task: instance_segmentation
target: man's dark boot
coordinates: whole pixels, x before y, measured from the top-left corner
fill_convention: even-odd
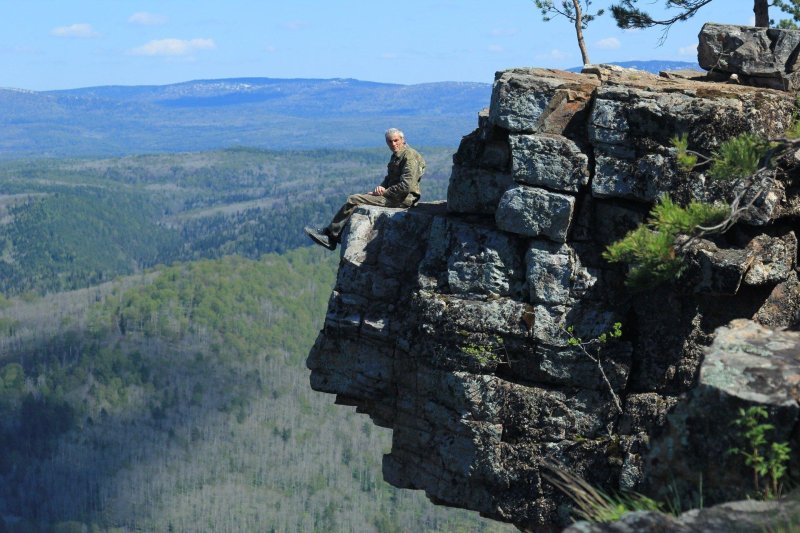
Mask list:
[[[329,235],[327,229],[320,229],[308,227],[304,227],[304,232],[316,243],[330,250],[335,250],[337,246],[337,241]]]

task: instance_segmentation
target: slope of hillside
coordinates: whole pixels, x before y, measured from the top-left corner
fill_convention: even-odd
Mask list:
[[[114,531],[332,531],[351,532],[438,531],[506,531],[501,525],[478,519],[476,514],[433,506],[419,493],[393,489],[381,479],[381,452],[388,452],[388,434],[373,428],[362,415],[335,408],[328,399],[310,390],[303,357],[311,345],[333,280],[337,257],[315,247],[296,250],[284,256],[266,255],[259,262],[235,257],[178,265],[144,276],[38,300],[5,302],[0,314],[0,489],[0,531],[4,523],[14,531],[81,531],[86,525]]]

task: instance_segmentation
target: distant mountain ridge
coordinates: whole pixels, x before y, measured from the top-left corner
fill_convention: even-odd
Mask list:
[[[407,131],[409,142],[418,146],[457,146],[464,131],[470,131],[476,126],[476,114],[490,102],[491,83],[441,82],[406,85],[346,79],[287,79],[246,77],[210,80],[197,80],[166,85],[104,86],[40,92],[18,89],[0,89],[0,158],[47,157],[98,157],[170,152],[214,150],[241,146],[269,149],[361,148],[380,145],[382,132],[389,127],[398,127]],[[618,65],[656,72],[660,70],[697,67],[696,63],[671,61],[630,61]]]
[[[39,92],[0,88],[0,158],[32,157],[105,156],[160,152],[197,151],[242,146],[273,149],[349,148],[380,145],[383,131],[390,126],[406,129],[413,145],[457,146],[462,133],[475,127],[477,112],[488,103],[491,91],[490,83],[446,82],[406,85],[371,82],[349,79],[301,79],[235,78],[218,80],[200,80],[161,86],[107,86]]]
[[[61,100],[73,98],[83,100],[117,102],[124,101],[145,102],[170,107],[212,107],[263,102],[267,102],[282,106],[281,111],[290,114],[303,114],[301,106],[314,105],[318,108],[331,103],[334,98],[350,105],[357,101],[362,111],[386,115],[409,107],[409,101],[419,101],[418,112],[447,102],[448,110],[457,111],[460,105],[470,105],[475,103],[470,99],[475,93],[484,94],[490,84],[469,82],[443,82],[409,85],[383,83],[346,79],[285,79],[263,78],[233,78],[214,80],[199,80],[159,86],[105,86],[42,92]],[[328,114],[348,114],[351,110],[340,105],[326,107]],[[378,96],[373,100],[362,100],[363,96]]]
[[[688,62],[684,61],[658,60],[636,60],[632,61],[618,62],[607,63],[627,68],[631,68],[645,71],[656,74],[665,70],[673,70],[690,69],[701,70],[699,64],[695,61]],[[568,69],[571,72],[579,72],[584,68],[581,66]]]

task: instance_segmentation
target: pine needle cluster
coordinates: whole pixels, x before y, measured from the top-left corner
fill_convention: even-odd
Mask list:
[[[672,146],[676,149],[677,163],[680,169],[686,172],[692,171],[698,163],[698,154],[688,150],[688,133],[684,133],[679,136],[674,136],[671,140]]]
[[[692,172],[698,165],[710,163],[708,175],[714,179],[729,180],[744,178],[755,174],[759,168],[767,166],[771,149],[775,147],[768,141],[753,134],[745,133],[729,139],[721,144],[718,150],[708,157],[688,149],[688,134],[684,134],[671,138],[671,143],[676,152],[676,158],[679,168],[686,172]],[[791,135],[800,136],[800,122],[795,122],[786,132],[787,138]]]
[[[611,262],[621,262],[629,264],[629,270],[626,282],[632,289],[643,289],[678,278],[684,269],[683,257],[676,251],[675,242],[679,234],[690,235],[705,226],[717,224],[729,215],[729,207],[693,201],[685,208],[674,203],[666,193],[653,208],[646,223],[631,231],[622,239],[608,246],[602,257]]]
[[[725,232],[734,222],[742,209],[736,209],[740,198],[735,199],[731,205],[722,206],[693,201],[686,207],[677,206],[667,195],[663,195],[651,211],[648,221],[629,233],[622,239],[608,246],[603,255],[609,262],[622,262],[630,264],[626,283],[633,289],[642,289],[678,278],[684,270],[683,255],[676,248],[676,239],[680,234],[694,237],[709,233]],[[775,154],[786,147],[786,142],[776,143],[749,133],[745,133],[727,140],[709,157],[688,149],[688,134],[672,137],[672,145],[675,150],[677,165],[685,172],[690,172],[700,165],[709,165],[707,173],[711,178],[730,181],[743,179],[746,189],[752,186],[751,177],[761,169],[767,168]],[[784,133],[789,142],[800,137],[800,121],[796,121]]]
[[[766,159],[771,147],[769,142],[753,134],[746,133],[730,139],[722,143],[719,149],[714,155],[712,165],[708,172],[709,176],[716,179],[731,180],[747,177],[756,173]]]

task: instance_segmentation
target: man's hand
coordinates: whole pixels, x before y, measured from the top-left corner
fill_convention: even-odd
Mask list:
[[[375,196],[383,196],[384,192],[385,192],[385,188],[379,185],[371,192],[368,194]]]

